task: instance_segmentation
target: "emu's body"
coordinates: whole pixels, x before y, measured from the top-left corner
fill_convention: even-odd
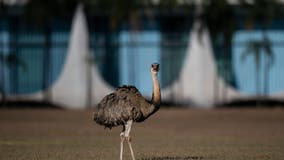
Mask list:
[[[152,64],[151,71],[153,82],[153,93],[151,101],[146,100],[138,90],[135,86],[123,86],[116,89],[116,91],[104,97],[100,103],[96,106],[96,110],[94,113],[94,120],[99,124],[111,129],[113,127],[121,125],[124,127],[120,135],[121,137],[121,142],[120,159],[122,160],[123,146],[123,141],[126,139],[128,142],[132,157],[132,159],[135,159],[134,156],[130,141],[130,136],[129,136],[131,128],[132,122],[141,122],[143,121],[156,112],[159,108],[161,100],[160,89],[159,80],[158,82],[157,74],[159,70],[159,64]]]
[[[95,113],[94,119],[98,124],[103,125],[111,129],[112,127],[120,125],[124,125],[126,124],[128,120],[132,120],[136,122],[142,122],[157,110],[158,110],[158,106],[152,104],[143,97],[136,87],[132,86],[124,86],[117,88],[115,92],[110,94],[103,98],[101,102],[97,106],[97,113]]]

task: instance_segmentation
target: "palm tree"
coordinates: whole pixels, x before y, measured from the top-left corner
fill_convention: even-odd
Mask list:
[[[264,75],[264,88],[263,92],[266,96],[267,95],[269,87],[269,72],[270,68],[273,63],[274,59],[273,53],[271,48],[271,44],[267,35],[267,28],[271,25],[274,18],[279,17],[283,17],[284,14],[283,9],[283,5],[279,2],[276,0],[260,0],[256,1],[255,0],[253,4],[250,4],[243,0],[241,0],[243,11],[246,15],[245,17],[246,21],[245,23],[247,28],[249,29],[254,28],[255,24],[258,24],[262,32],[263,36],[263,37],[262,41],[258,41],[258,42],[255,41],[250,44],[248,44],[247,49],[249,48],[253,48],[255,49],[251,51],[255,54],[255,63],[259,63],[257,59],[261,58],[256,54],[262,54],[260,53],[255,53],[261,50],[265,51],[263,53],[268,58],[265,58]],[[255,71],[258,72],[260,71]],[[255,73],[258,74],[260,73]]]
[[[265,72],[264,76],[265,82],[264,92],[266,95],[268,88],[268,84],[269,70],[272,64],[273,60],[273,52],[272,52],[270,40],[268,38],[266,34],[265,33],[262,40],[250,40],[247,45],[244,51],[241,56],[241,60],[243,61],[248,55],[252,55],[254,58],[256,72],[255,73],[255,86],[257,94],[258,95],[260,94],[261,96],[260,79],[261,79],[260,75],[261,55],[262,54],[266,54],[264,55],[268,58],[265,58]]]
[[[269,92],[269,76],[270,78],[269,73],[270,69],[274,62],[274,57],[273,50],[272,50],[270,41],[266,33],[267,32],[264,32],[263,39],[263,48],[265,51],[266,52],[262,52],[265,54],[266,58],[265,57],[264,79],[264,93],[266,96]]]
[[[45,100],[47,100],[51,98],[51,92],[48,91],[50,90],[46,90],[49,84],[51,68],[52,66],[51,55],[50,53],[52,45],[51,43],[52,27],[53,22],[58,19],[70,18],[71,20],[71,16],[78,1],[74,0],[70,0],[66,1],[56,0],[51,1],[49,0],[40,0],[42,1],[34,0],[29,0],[25,6],[24,15],[24,20],[25,20],[34,25],[37,29],[43,33],[45,40],[44,44],[43,65],[42,80],[43,78],[42,86],[42,90],[44,90],[44,96]]]
[[[25,62],[16,55],[17,54],[12,53],[5,55],[4,53],[0,53],[1,57],[0,55],[1,72],[0,70],[1,76],[0,74],[1,79],[1,83],[0,85],[2,97],[2,102],[4,102],[6,101],[6,97],[7,91],[5,86],[7,85],[6,80],[7,79],[6,77],[7,75],[5,74],[7,70],[8,67],[8,69],[12,66],[17,65],[23,68],[24,70],[27,69],[27,66]]]

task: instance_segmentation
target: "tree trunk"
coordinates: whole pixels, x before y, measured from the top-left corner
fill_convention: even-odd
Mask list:
[[[50,57],[51,40],[51,30],[49,24],[46,24],[44,28],[45,43],[44,46],[43,64],[43,72],[42,79],[43,77],[42,90],[44,95],[44,99],[45,101],[49,101],[51,97],[51,92],[48,90],[46,89],[48,88],[51,77],[50,70],[51,72],[50,68],[52,65],[52,61],[50,59],[51,55]]]
[[[5,60],[4,53],[1,52],[1,59],[0,57],[1,63],[1,94],[2,98],[1,96],[2,100],[1,98],[3,105],[6,101],[6,97],[5,86],[6,85],[5,80]],[[1,44],[2,46],[2,43]]]
[[[255,85],[256,90],[256,94],[257,96],[261,96],[260,83],[259,69],[259,65],[257,63],[256,66],[255,79],[255,83],[256,87]]]
[[[264,96],[268,96],[269,92],[269,76],[270,64],[269,59],[266,59],[264,73]]]
[[[272,55],[273,57],[273,53],[269,51],[269,49],[264,52],[267,52],[267,57],[265,57],[264,76],[264,88],[263,92],[264,96],[267,96],[269,91],[269,72],[272,58],[271,60],[272,57],[273,59]],[[265,41],[267,37],[267,41],[268,39],[266,29],[265,27],[263,30],[262,28],[263,36],[263,40]],[[270,43],[268,40],[269,44],[268,43],[269,47],[270,49]]]
[[[260,106],[260,101],[261,97],[260,99],[261,94],[260,91],[261,93],[260,86],[260,81],[259,70],[260,72],[259,67],[259,62],[256,61],[256,65],[255,80],[256,93],[257,91],[256,95],[257,97],[256,101],[256,105],[257,107]]]
[[[227,81],[228,83],[231,75],[231,73],[230,75],[231,71],[231,62],[232,46],[232,35],[228,33],[225,33],[225,39],[224,37],[225,41],[225,77],[224,81],[227,85]],[[228,92],[227,89],[229,88],[224,88],[224,99],[226,102]]]
[[[86,108],[91,108],[92,106],[92,102],[93,92],[92,88],[93,85],[92,80],[93,82],[92,76],[92,72],[94,61],[94,59],[92,53],[89,52],[87,57],[86,64],[87,62],[86,68],[87,66],[86,71],[86,77],[87,75],[86,80],[87,80],[86,83],[87,98],[86,101]]]

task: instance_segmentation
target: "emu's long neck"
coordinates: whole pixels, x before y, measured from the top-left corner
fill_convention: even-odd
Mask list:
[[[157,75],[157,73],[152,73],[153,87],[153,91],[152,98],[151,102],[155,105],[160,105],[161,101],[160,85],[159,82]]]
[[[152,99],[150,102],[145,105],[145,107],[142,107],[141,110],[143,114],[143,119],[140,120],[142,121],[146,119],[157,111],[159,110],[161,101],[160,87],[157,75],[157,73],[152,73],[153,86],[153,90]]]

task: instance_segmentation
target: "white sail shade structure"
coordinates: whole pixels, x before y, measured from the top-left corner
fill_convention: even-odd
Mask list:
[[[240,93],[231,87],[226,85],[224,81],[220,78],[218,76],[215,64],[215,60],[213,56],[213,53],[209,35],[207,28],[200,28],[201,23],[198,20],[194,22],[193,28],[190,33],[190,37],[186,55],[182,69],[180,74],[176,81],[170,86],[162,90],[162,99],[166,101],[170,101],[174,98],[175,103],[184,104],[192,104],[199,107],[210,108],[216,104],[221,103],[237,98],[244,97]],[[225,91],[226,93],[226,97],[222,96]]]
[[[95,105],[99,100],[108,93],[112,91],[111,87],[106,84],[100,76],[96,67],[91,61],[92,61],[91,51],[89,47],[89,37],[87,25],[86,18],[83,11],[83,7],[80,3],[78,6],[73,20],[71,34],[67,55],[66,62],[63,69],[61,75],[58,80],[52,88],[52,101],[55,103],[74,108],[83,108],[91,105]]]
[[[91,53],[89,46],[89,36],[86,19],[83,9],[83,5],[79,4],[76,10],[72,23],[71,34],[64,66],[62,71],[57,81],[46,90],[30,94],[10,95],[6,96],[8,100],[26,100],[43,101],[46,94],[51,95],[48,97],[48,101],[54,104],[62,106],[68,108],[77,109],[81,109],[92,106],[99,102],[106,94],[110,93],[113,89],[107,84],[104,81],[101,77],[95,65],[93,65]]]

